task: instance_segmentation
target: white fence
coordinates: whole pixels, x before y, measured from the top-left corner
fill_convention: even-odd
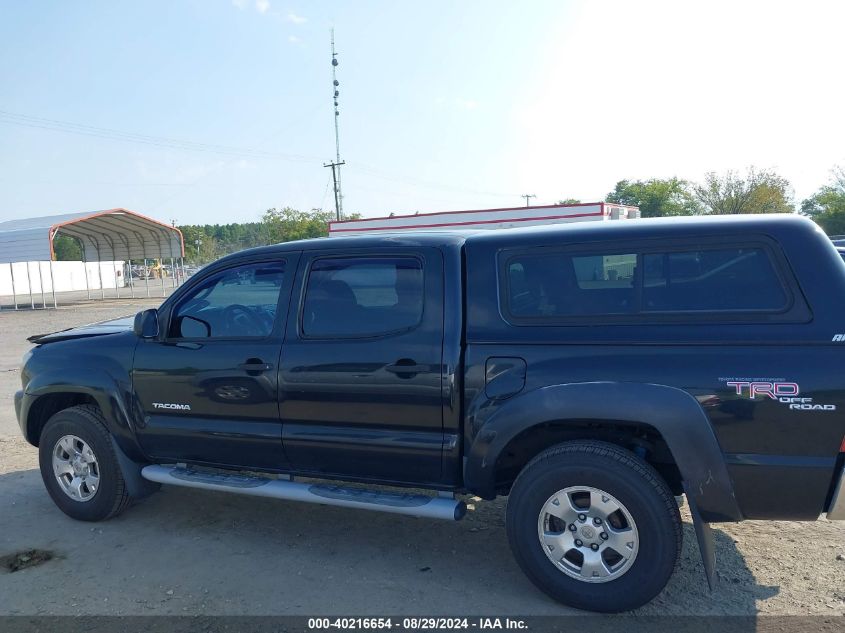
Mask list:
[[[123,261],[110,261],[85,263],[78,261],[58,261],[52,262],[43,261],[39,262],[19,262],[11,264],[0,264],[0,296],[11,296],[15,294],[20,297],[38,294],[56,292],[125,288],[126,284]]]

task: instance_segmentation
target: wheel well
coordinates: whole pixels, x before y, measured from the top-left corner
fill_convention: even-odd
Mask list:
[[[80,393],[54,393],[41,396],[30,407],[27,417],[27,438],[33,445],[38,446],[42,429],[48,420],[57,412],[77,405],[88,404],[98,405],[95,399],[88,394]]]
[[[514,480],[525,465],[538,454],[549,447],[566,441],[592,439],[608,442],[632,451],[654,467],[676,496],[683,493],[682,479],[678,467],[663,437],[654,427],[644,424],[621,421],[567,420],[563,421],[552,421],[531,427],[514,437],[498,457],[495,469],[495,485],[498,494],[507,494]]]

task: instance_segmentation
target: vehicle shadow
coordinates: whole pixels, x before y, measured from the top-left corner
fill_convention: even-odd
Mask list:
[[[683,543],[682,552],[674,574],[664,590],[653,602],[638,610],[637,613],[648,614],[671,611],[676,614],[737,615],[754,615],[759,613],[758,602],[769,599],[780,592],[780,586],[760,584],[748,564],[735,539],[717,524],[712,524],[716,553],[717,584],[712,593],[708,586],[692,520],[687,512],[682,511],[683,522]]]
[[[55,553],[53,560],[12,574],[0,569],[0,614],[52,614],[357,615],[376,614],[457,615],[584,615],[554,602],[530,584],[511,557],[504,527],[505,500],[479,503],[462,522],[439,521],[186,489],[168,486],[111,521],[95,524],[72,521],[55,507],[45,491],[37,469],[0,474],[0,507],[4,508],[0,537],[0,557],[31,548]],[[684,546],[675,574],[662,594],[635,613],[644,616],[734,615],[753,616],[758,612],[757,603],[778,593],[778,587],[759,585],[732,537],[715,527],[720,585],[709,593],[689,516],[684,522]]]

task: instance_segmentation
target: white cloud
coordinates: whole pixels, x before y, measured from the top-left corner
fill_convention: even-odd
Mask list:
[[[232,5],[241,10],[243,10],[247,4],[247,0],[232,0]]]
[[[264,14],[270,9],[270,0],[256,0],[255,6],[259,13]]]
[[[300,38],[294,35],[289,35],[287,40],[291,43],[295,44],[301,42]]]
[[[455,104],[460,108],[467,110],[474,110],[478,108],[479,104],[476,100],[471,99],[455,98]]]
[[[298,25],[306,22],[307,18],[298,15],[292,12],[289,12],[286,19],[290,22]]]

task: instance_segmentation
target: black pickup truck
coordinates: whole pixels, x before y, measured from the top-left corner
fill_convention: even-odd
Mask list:
[[[845,387],[839,372],[845,352],[845,264],[824,234],[811,221],[793,216],[748,217],[644,220],[459,233],[397,233],[293,242],[239,252],[206,267],[160,306],[129,319],[34,337],[35,347],[25,355],[16,408],[23,435],[38,449],[44,484],[60,510],[77,519],[93,521],[111,518],[161,483],[454,520],[467,510],[460,493],[489,499],[508,494],[507,527],[511,550],[529,578],[554,599],[585,610],[618,611],[639,607],[660,592],[674,570],[683,534],[677,496],[686,495],[709,583],[715,580],[715,551],[709,523],[753,519],[845,519]]]

